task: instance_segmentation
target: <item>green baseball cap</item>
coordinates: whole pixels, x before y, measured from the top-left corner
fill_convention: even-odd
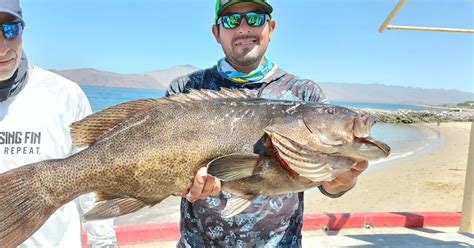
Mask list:
[[[215,19],[217,20],[222,14],[226,9],[238,3],[248,2],[250,3],[254,3],[260,6],[267,14],[271,14],[273,10],[272,6],[270,5],[268,0],[216,0],[215,11],[216,14]]]

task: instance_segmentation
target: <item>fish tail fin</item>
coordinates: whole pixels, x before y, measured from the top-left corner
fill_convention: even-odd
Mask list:
[[[22,243],[38,229],[54,212],[59,206],[52,201],[52,197],[48,197],[49,193],[48,187],[42,184],[39,178],[37,167],[42,162],[33,164],[15,169],[2,174],[0,174],[0,247],[16,247]]]

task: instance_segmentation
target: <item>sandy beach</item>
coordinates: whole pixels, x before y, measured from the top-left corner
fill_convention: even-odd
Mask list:
[[[360,176],[358,184],[355,188],[339,199],[330,199],[325,197],[316,190],[310,191],[305,194],[305,214],[352,212],[380,212],[403,211],[461,211],[464,184],[471,123],[451,122],[453,123],[429,124],[416,124],[417,126],[437,135],[437,144],[425,148],[409,156],[395,159],[387,162],[370,165],[368,170]],[[144,209],[134,214],[116,219],[116,225],[131,224],[177,222],[179,218],[179,198],[171,197],[151,209]]]

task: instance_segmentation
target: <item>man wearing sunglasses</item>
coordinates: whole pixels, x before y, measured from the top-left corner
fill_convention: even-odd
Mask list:
[[[35,66],[29,65],[26,55],[22,50],[22,33],[25,26],[19,0],[0,0],[0,173],[28,164],[42,160],[59,158],[67,156],[75,152],[69,132],[69,125],[91,113],[91,108],[85,95],[76,84],[64,78]],[[91,209],[94,202],[94,195],[87,194],[65,205],[55,212],[38,231],[19,247],[58,247],[78,248],[82,247],[80,214]],[[89,247],[116,247],[116,240],[113,228],[113,220],[82,223],[87,234]],[[14,229],[13,233],[22,231]],[[15,214],[13,213],[0,213],[1,214]]]
[[[186,92],[190,89],[209,89],[218,90],[222,87],[231,88],[248,88],[262,98],[324,102],[328,102],[319,86],[313,81],[297,77],[284,71],[268,58],[265,53],[276,25],[271,15],[273,8],[267,0],[216,0],[216,21],[212,28],[213,35],[224,51],[225,57],[217,62],[216,66],[174,79],[168,90],[168,95],[180,92]],[[219,215],[232,195],[220,191],[220,181],[208,174],[204,166],[196,175],[192,187],[181,195],[186,198],[181,201],[181,238],[177,247],[256,247],[300,247],[303,215],[303,193],[274,196],[259,196],[241,213],[231,218],[223,219]],[[319,188],[322,193],[329,197],[339,197],[355,185],[357,176],[368,166],[365,161],[356,165],[353,170],[340,176],[331,182],[326,183]]]

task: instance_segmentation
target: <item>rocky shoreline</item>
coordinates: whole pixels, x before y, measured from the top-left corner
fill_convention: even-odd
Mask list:
[[[430,111],[421,111],[403,110],[391,111],[387,110],[367,109],[353,109],[359,113],[369,115],[376,117],[378,123],[384,123],[404,124],[421,123],[433,123],[456,122],[474,122],[474,112],[467,111],[461,112],[452,112],[442,113]]]

